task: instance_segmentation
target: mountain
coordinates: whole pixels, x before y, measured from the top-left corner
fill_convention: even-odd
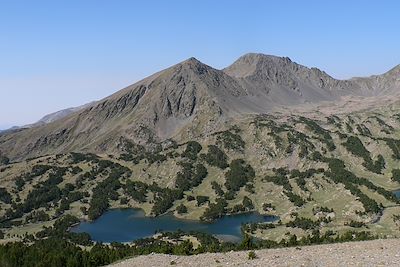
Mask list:
[[[352,84],[355,84],[364,89],[364,91],[370,92],[371,95],[379,96],[380,95],[398,95],[400,86],[400,65],[396,66],[387,72],[381,75],[375,75],[368,77],[354,78],[350,80]]]
[[[110,208],[141,208],[147,217],[171,213],[178,218],[210,222],[223,216],[248,212],[279,216],[279,222],[247,224],[240,228],[247,235],[267,241],[260,243],[269,247],[388,237],[400,237],[400,199],[393,192],[400,187],[400,121],[399,66],[382,75],[338,81],[321,70],[300,65],[287,58],[248,53],[223,70],[215,69],[192,58],[152,75],[101,100],[45,124],[0,134],[0,234],[8,241],[52,240],[54,236],[82,246],[93,246],[87,236],[64,232],[72,225],[83,220],[95,220]],[[170,235],[157,235],[154,240],[139,241],[133,248],[141,250],[148,241],[163,248],[187,239],[186,234],[173,233],[171,242],[164,240]],[[212,240],[197,236],[198,243]]]
[[[73,113],[89,107],[95,104],[96,102],[95,101],[76,107],[74,107],[65,109],[46,115],[39,120],[35,123],[23,126],[21,127],[24,128],[31,128],[50,123],[63,118]]]
[[[113,153],[121,149],[121,141],[126,139],[139,144],[152,145],[171,139],[182,141],[209,134],[219,129],[227,121],[251,114],[260,114],[267,113],[278,107],[285,107],[339,100],[344,96],[369,96],[395,94],[399,88],[399,66],[384,74],[365,78],[356,78],[348,80],[337,80],[319,69],[306,67],[296,63],[287,58],[257,54],[246,54],[223,70],[217,70],[192,58],[166,69],[125,88],[102,100],[79,109],[69,109],[51,114],[29,128],[10,133],[3,133],[0,137],[0,150],[14,160],[28,157],[72,151],[81,151],[101,153]]]
[[[74,107],[65,109],[45,115],[41,119],[34,123],[21,126],[14,126],[8,129],[2,130],[0,130],[0,133],[9,132],[13,132],[26,128],[31,128],[47,124],[63,118],[75,112],[79,111],[92,105],[96,102],[95,101],[76,107]]]

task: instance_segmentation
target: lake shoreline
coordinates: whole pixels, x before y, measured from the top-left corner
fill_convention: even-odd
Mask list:
[[[279,217],[272,215],[262,215],[256,212],[249,212],[231,215],[225,215],[212,222],[205,222],[197,220],[189,220],[176,217],[172,212],[156,217],[148,217],[142,209],[134,208],[124,208],[122,209],[110,209],[97,219],[93,221],[81,221],[77,226],[71,227],[71,232],[81,233],[85,232],[91,236],[93,241],[105,243],[118,242],[125,243],[152,236],[157,233],[164,232],[173,232],[180,231],[187,232],[194,231],[206,233],[218,237],[229,236],[229,240],[242,239],[241,227],[242,223],[269,223],[279,220]]]

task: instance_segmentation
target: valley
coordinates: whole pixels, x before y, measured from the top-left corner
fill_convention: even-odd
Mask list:
[[[400,142],[397,138],[400,125],[397,103],[386,108],[344,115],[334,115],[316,120],[301,116],[276,114],[249,116],[240,120],[229,128],[211,134],[202,140],[185,142],[181,144],[171,141],[168,146],[150,151],[144,147],[125,140],[121,141],[123,153],[119,155],[101,155],[74,153],[46,156],[2,166],[0,174],[1,185],[4,189],[1,214],[6,236],[12,238],[26,234],[35,234],[43,225],[47,225],[64,214],[71,214],[83,220],[95,220],[110,208],[141,207],[147,216],[156,216],[169,212],[182,219],[211,221],[224,215],[253,211],[263,214],[280,216],[280,223],[265,229],[263,225],[252,225],[244,229],[253,236],[278,242],[290,233],[299,237],[304,236],[316,229],[326,232],[342,233],[349,230],[364,231],[385,236],[397,236],[399,231],[395,215],[399,211],[398,200],[391,192],[400,187],[397,166],[399,158]]]

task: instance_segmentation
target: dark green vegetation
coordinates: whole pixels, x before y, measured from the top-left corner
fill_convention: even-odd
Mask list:
[[[389,138],[381,138],[381,140],[385,141],[387,145],[392,151],[392,158],[397,159],[395,160],[400,160],[400,140]]]
[[[177,213],[180,214],[187,213],[187,207],[183,204],[179,205],[176,209]]]
[[[198,206],[200,206],[208,202],[209,202],[209,197],[207,196],[202,196],[200,195],[196,197],[197,205]]]
[[[357,126],[357,130],[360,134],[361,135],[367,136],[371,136],[371,131],[363,124],[358,124]]]
[[[10,204],[12,200],[12,197],[8,191],[4,188],[0,188],[0,201],[1,201],[6,204]]]
[[[220,197],[222,197],[224,194],[224,192],[221,185],[214,181],[213,182],[212,180],[211,185],[214,190],[217,196],[218,195]]]
[[[7,239],[15,235],[12,227],[23,227],[27,224],[44,225],[53,225],[33,234],[21,235],[21,242],[0,247],[0,266],[27,266],[28,259],[37,261],[37,266],[100,266],[128,256],[157,252],[176,254],[193,254],[205,252],[263,248],[369,239],[373,237],[377,225],[388,207],[396,209],[399,202],[390,191],[400,186],[400,170],[392,167],[399,165],[400,153],[399,127],[390,127],[394,121],[372,117],[366,120],[354,113],[350,116],[330,116],[324,121],[295,116],[283,117],[265,115],[220,132],[205,136],[205,140],[199,139],[178,144],[171,140],[163,144],[149,142],[148,146],[135,144],[127,140],[120,140],[116,154],[101,157],[88,153],[72,153],[68,155],[57,155],[30,160],[25,165],[2,158],[0,170],[0,183],[5,182],[0,187],[0,204],[3,209],[0,215],[0,236]],[[136,246],[113,244],[109,246],[98,244],[91,249],[91,242],[88,236],[66,233],[68,228],[79,220],[86,219],[94,220],[110,208],[121,207],[143,207],[147,214],[156,216],[171,212],[190,219],[199,219],[210,222],[225,215],[253,211],[265,214],[276,214],[282,220],[278,223],[257,223],[244,225],[242,231],[248,235],[241,244],[220,243],[211,237],[201,236],[201,246],[195,250],[190,242],[183,241],[181,233],[168,233],[174,242],[152,238],[136,242]],[[345,195],[351,207],[347,209],[335,196]],[[280,242],[267,240],[278,233]],[[73,219],[66,214],[75,214],[78,218]],[[320,203],[316,201],[321,199],[330,201]],[[347,233],[342,228],[356,231]],[[15,169],[24,170],[14,174]],[[345,148],[349,153],[343,153]]]
[[[35,266],[70,267],[91,267],[102,266],[116,261],[121,259],[138,255],[146,255],[152,253],[159,253],[179,255],[191,255],[208,252],[225,252],[233,250],[243,250],[285,247],[315,244],[324,244],[337,242],[356,241],[373,239],[375,237],[365,232],[347,232],[341,235],[330,232],[322,235],[317,229],[311,234],[299,240],[294,234],[279,242],[267,240],[254,240],[250,236],[246,236],[241,243],[237,244],[229,243],[221,243],[215,238],[206,234],[191,232],[187,234],[194,236],[199,241],[200,245],[195,250],[190,240],[182,241],[181,237],[187,233],[180,232],[168,233],[163,233],[161,237],[164,240],[151,238],[139,240],[132,246],[115,243],[109,245],[95,244],[90,250],[85,250],[78,246],[76,242],[60,238],[56,235],[51,235],[45,239],[37,240],[33,245],[29,245],[22,242],[12,243],[0,246],[0,260],[1,266],[14,267]],[[253,259],[256,257],[255,253],[249,253],[249,258]]]
[[[198,153],[202,150],[202,146],[197,142],[195,141],[189,141],[187,144],[185,151],[182,153],[182,157],[183,157],[187,158],[191,160],[196,160],[197,158]]]
[[[182,190],[178,189],[161,188],[155,184],[152,184],[149,188],[149,190],[153,192],[155,196],[154,200],[154,204],[152,208],[152,213],[157,216],[163,214],[169,209],[173,206],[174,201],[183,198],[183,194]]]
[[[196,164],[195,167],[192,163],[182,162],[180,164],[182,167],[182,171],[178,172],[175,184],[177,189],[181,189],[185,191],[197,186],[198,186],[207,175],[208,173],[206,168],[201,164]]]
[[[293,178],[297,177],[296,181],[299,185],[304,191],[309,191],[305,186],[305,179],[310,177],[318,171],[311,169],[306,172],[302,173],[297,170],[293,170],[290,175],[288,170],[281,168],[274,171],[276,172],[275,176],[267,176],[263,179],[268,182],[271,182],[279,186],[282,186],[284,190],[283,192],[294,205],[299,207],[303,206],[306,202],[302,197],[294,193],[293,194],[293,189],[289,181],[289,177]]]
[[[257,257],[256,253],[254,251],[250,251],[248,254],[248,259],[251,260],[258,258]]]
[[[151,151],[147,151],[144,146],[133,143],[128,140],[124,139],[123,146],[125,151],[126,152],[121,154],[119,158],[122,160],[126,161],[130,161],[137,164],[138,163],[142,160],[146,161],[150,164],[156,163],[160,163],[166,160],[167,160],[167,156],[159,152],[161,152],[161,148],[158,146],[155,150]]]
[[[118,195],[116,191],[121,188],[121,184],[119,180],[122,177],[128,177],[131,175],[131,171],[127,168],[113,162],[104,160],[100,160],[98,163],[98,172],[101,173],[106,170],[108,174],[108,177],[97,185],[94,189],[88,212],[89,219],[93,220],[97,218],[108,209],[110,200],[118,200]]]
[[[248,183],[251,183],[255,176],[255,172],[253,168],[242,159],[236,159],[231,162],[229,171],[226,173],[225,177],[226,179],[225,186],[229,191],[233,191],[233,192],[237,191],[243,186]]]
[[[222,146],[226,149],[241,151],[245,148],[245,143],[242,138],[240,134],[239,134],[241,130],[240,129],[236,127],[232,127],[232,129],[230,130],[225,131],[216,133],[217,137],[217,144]]]
[[[250,211],[254,209],[254,206],[252,200],[246,196],[245,196],[241,204],[237,204],[230,210],[229,211],[233,213],[237,213],[246,212]]]
[[[147,195],[148,185],[142,182],[138,181],[129,181],[131,180],[127,181],[124,187],[125,194],[129,196],[134,200],[140,203],[142,203],[146,202],[147,198]]]
[[[299,146],[299,157],[303,158],[307,156],[315,147],[308,139],[308,137],[304,134],[300,132],[293,130],[292,131],[287,133],[288,144],[289,144],[285,152],[288,153],[292,153],[294,149],[294,146],[297,145]]]
[[[215,203],[210,203],[208,207],[204,213],[201,218],[201,220],[206,221],[211,221],[217,218],[219,218],[226,214],[226,208],[227,204],[226,200],[222,198],[218,198]]]
[[[347,150],[356,156],[363,158],[364,160],[363,166],[368,170],[375,173],[380,174],[382,173],[382,171],[385,167],[385,161],[382,155],[378,155],[377,160],[374,162],[371,158],[370,152],[366,149],[361,141],[358,137],[353,136],[349,136],[346,142],[342,144],[345,146]]]
[[[391,178],[392,180],[397,182],[400,183],[400,169],[393,169],[392,172],[392,176]]]
[[[296,219],[286,224],[286,226],[294,228],[300,228],[304,230],[313,229],[319,228],[319,222],[316,222],[308,218],[302,218],[296,217]]]
[[[213,145],[209,145],[207,154],[203,155],[204,160],[209,164],[209,165],[218,167],[222,169],[224,169],[228,167],[227,158],[226,154],[220,149],[217,146]]]
[[[312,120],[304,117],[300,117],[298,121],[304,124],[305,124],[307,128],[314,132],[317,136],[318,140],[322,141],[321,142],[325,143],[329,151],[332,151],[336,149],[336,145],[334,143],[331,135],[329,131],[321,127],[319,124]]]
[[[359,200],[363,205],[366,212],[370,212],[377,213],[381,211],[383,207],[374,200],[370,198],[361,191],[358,186],[362,185],[380,194],[389,200],[396,203],[400,203],[400,201],[396,198],[392,192],[388,191],[381,187],[375,185],[367,179],[358,177],[351,172],[345,169],[345,163],[339,159],[325,158],[324,161],[328,163],[329,167],[329,171],[325,171],[325,175],[331,179],[336,183],[340,183],[344,184],[345,188],[349,190],[353,195],[357,196]]]
[[[63,167],[44,165],[34,165],[31,171],[20,176],[16,180],[15,185],[17,190],[23,188],[26,183],[29,182],[36,177],[46,174],[48,175],[48,179],[40,182],[33,186],[33,189],[28,194],[23,202],[19,199],[16,199],[17,202],[10,202],[12,201],[8,192],[4,190],[1,190],[1,199],[12,204],[11,208],[7,209],[5,215],[0,221],[3,226],[9,226],[13,224],[11,221],[31,212],[38,213],[35,210],[42,208],[48,209],[53,206],[56,206],[59,202],[59,206],[56,211],[56,215],[62,214],[64,210],[68,209],[69,202],[76,201],[84,197],[82,192],[73,192],[74,188],[66,186],[62,191],[58,185],[63,181],[63,177],[70,169]],[[31,214],[30,217],[34,217],[35,214]]]

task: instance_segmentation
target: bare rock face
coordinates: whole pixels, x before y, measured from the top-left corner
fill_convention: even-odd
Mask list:
[[[63,153],[71,151],[82,151],[100,153],[112,153],[119,149],[118,141],[122,137],[135,143],[143,145],[158,143],[171,138],[180,141],[197,138],[217,130],[227,121],[251,114],[269,113],[273,108],[326,101],[335,101],[346,95],[362,96],[395,95],[400,87],[400,65],[385,74],[366,78],[355,78],[348,80],[336,80],[321,70],[300,65],[286,58],[256,54],[245,54],[230,66],[222,70],[215,69],[192,58],[166,69],[123,89],[104,99],[79,109],[55,114],[50,121],[30,128],[11,132],[0,133],[0,152],[12,159],[22,159],[47,154]]]
[[[333,78],[324,72],[316,68],[308,68],[291,61],[288,57],[284,58],[259,54],[246,54],[224,70],[227,74],[237,78],[246,89],[254,95],[268,99],[273,103],[283,105],[290,105],[310,102],[327,101],[335,100],[342,95],[352,93],[347,89],[352,86],[346,81],[340,81]]]
[[[396,95],[399,93],[400,85],[400,65],[397,66],[385,73],[381,75],[374,75],[369,77],[361,78],[355,78],[351,79],[351,82],[356,85],[363,89],[363,96],[367,94],[376,96],[389,95]]]

